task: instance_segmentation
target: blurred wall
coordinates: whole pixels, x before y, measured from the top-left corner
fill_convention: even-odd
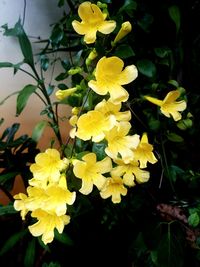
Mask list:
[[[38,37],[44,39],[49,37],[51,30],[51,24],[57,22],[62,15],[63,9],[57,7],[58,0],[26,0],[26,12],[24,28],[32,43],[34,54],[40,51],[41,44],[35,43]],[[0,135],[6,127],[18,121],[21,125],[19,133],[26,134],[31,134],[34,127],[37,122],[45,118],[40,116],[40,112],[44,106],[39,99],[34,95],[30,98],[27,106],[23,112],[18,118],[15,116],[16,108],[16,94],[7,100],[3,105],[0,105],[0,118],[4,118],[5,122],[0,126]],[[7,96],[12,93],[21,89],[26,85],[30,83],[34,83],[34,80],[29,77],[24,73],[19,71],[16,75],[13,75],[13,70],[8,68],[6,69],[0,69],[0,102]],[[20,17],[23,18],[24,4],[24,0],[0,0],[0,25],[8,24],[9,27],[13,27]],[[4,31],[0,30],[0,62],[9,61],[7,62],[17,63],[23,60],[23,57],[20,51],[17,40],[15,38],[2,36]],[[41,148],[48,146],[50,140],[53,135],[51,128],[47,128],[40,143]],[[64,138],[66,138],[66,134],[68,133],[69,125],[65,122],[62,127]],[[60,111],[62,116],[66,115],[69,111],[69,108],[63,106]],[[45,73],[46,82],[49,82],[51,78],[51,71]],[[58,66],[54,71],[59,73]]]

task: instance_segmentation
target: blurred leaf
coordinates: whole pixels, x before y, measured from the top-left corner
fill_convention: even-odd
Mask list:
[[[179,87],[179,83],[175,80],[169,80],[168,83],[169,84],[173,85],[176,89],[177,88]]]
[[[48,123],[46,122],[48,121],[41,121],[38,123],[37,124],[33,130],[31,139],[32,138],[35,142],[38,142],[42,135],[44,131],[44,130]]]
[[[51,262],[48,264],[49,263],[44,263],[43,262],[42,267],[61,267],[61,265],[57,262]]]
[[[28,100],[31,95],[32,94],[36,91],[37,87],[37,86],[29,84],[25,86],[19,93],[17,99],[17,105],[16,116],[20,115],[21,111],[22,112],[26,105]]]
[[[176,181],[178,176],[181,176],[179,177],[183,176],[184,172],[185,174],[184,170],[179,167],[174,165],[170,165],[168,168],[170,175],[170,180],[171,178],[174,182]]]
[[[92,148],[92,152],[96,154],[98,160],[102,160],[103,159],[107,156],[105,152],[105,149],[107,145],[106,142],[102,142],[104,141],[97,143],[93,143]]]
[[[7,252],[14,247],[17,243],[18,242],[22,239],[27,232],[27,230],[23,230],[23,231],[18,232],[12,235],[4,244],[0,251],[0,256],[1,256]]]
[[[170,7],[169,8],[168,10],[170,18],[172,19],[176,26],[176,32],[178,32],[180,28],[181,20],[181,16],[179,7],[176,5],[174,5]]]
[[[0,209],[0,216],[8,214],[14,214],[18,212],[18,211],[15,210],[13,206],[13,203],[10,203],[12,204],[8,204],[7,206],[1,206]]]
[[[13,64],[9,62],[0,62],[0,68],[14,67],[13,66]]]
[[[69,72],[64,72],[66,73],[61,73],[57,76],[55,78],[56,81],[60,81],[65,79],[69,76],[68,73]]]
[[[34,266],[35,258],[36,250],[35,241],[37,240],[33,239],[28,243],[28,245],[25,253],[24,262],[24,267],[32,267]]]
[[[138,24],[144,31],[148,33],[150,31],[150,27],[152,24],[154,20],[153,16],[151,14],[145,13],[143,17],[139,20],[138,19]]]
[[[56,25],[53,30],[51,35],[50,40],[53,46],[57,46],[61,41],[64,35],[64,33],[62,29]]]
[[[47,94],[50,96],[53,92],[55,87],[56,86],[52,85],[49,84],[47,88]]]
[[[164,234],[160,242],[157,253],[157,266],[162,267],[182,267],[183,265],[183,254],[182,247],[181,243],[178,238],[171,234],[171,232],[168,232],[168,234]]]
[[[130,58],[128,57],[135,56],[135,54],[132,48],[131,47],[131,46],[124,44],[123,45],[117,46],[115,53],[115,55],[123,59]]]
[[[173,142],[183,142],[184,140],[181,136],[175,133],[168,133],[167,136],[168,140],[172,141]]]
[[[34,62],[32,50],[31,44],[24,30],[20,20],[17,20],[19,21],[15,24],[14,28],[9,29],[7,25],[7,24],[2,26],[2,27],[4,30],[4,35],[7,36],[12,36],[17,37],[21,48],[22,53],[24,57],[26,63],[33,67],[34,67]]]
[[[177,127],[182,130],[187,130],[187,129],[192,127],[193,125],[193,121],[190,119],[183,119],[185,120],[181,120],[177,123]]]
[[[126,12],[130,15],[133,16],[132,11],[136,10],[137,6],[137,3],[135,1],[131,0],[125,0],[123,6],[119,9],[118,13]]]
[[[73,241],[69,236],[69,235],[63,232],[64,233],[58,234],[60,233],[56,230],[54,231],[55,237],[55,239],[64,244],[68,246],[73,246],[74,242]]]
[[[188,221],[189,225],[192,225],[190,226],[195,227],[199,224],[200,220],[199,216],[197,212],[195,212],[189,215],[191,216],[188,217]]]
[[[164,58],[168,56],[168,53],[169,49],[167,48],[161,47],[157,47],[159,48],[154,48],[154,49],[156,56],[161,57],[159,58]]]
[[[66,0],[59,0],[58,5],[58,7],[62,7],[64,5],[65,1]]]
[[[9,172],[5,173],[0,173],[0,184],[2,184],[2,185],[6,182],[11,179],[14,179],[16,176],[17,174],[18,176],[19,172]]]
[[[140,72],[144,75],[150,78],[154,77],[156,73],[156,69],[155,65],[152,61],[145,59],[137,61],[137,65],[139,72]]]
[[[43,71],[46,71],[48,69],[49,65],[49,57],[48,59],[47,55],[41,55],[40,58],[40,64]]]

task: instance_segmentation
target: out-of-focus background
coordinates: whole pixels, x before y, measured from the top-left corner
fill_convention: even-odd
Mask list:
[[[13,27],[20,17],[23,21],[24,12],[24,8],[26,8],[24,24],[24,29],[32,42],[34,54],[38,53],[43,45],[37,42],[39,39],[43,40],[49,37],[51,30],[51,25],[58,21],[66,7],[58,8],[54,0],[30,0],[26,1],[22,0],[0,0],[0,25],[8,24],[9,28]],[[0,105],[0,118],[6,119],[0,128],[0,135],[5,128],[17,122],[21,124],[20,129],[18,134],[31,134],[36,123],[43,119],[40,115],[43,105],[36,95],[32,95],[30,98],[28,104],[18,119],[15,115],[16,113],[16,95],[12,95],[4,104]],[[16,75],[13,75],[13,69],[10,68],[4,69],[0,69],[0,102],[11,94],[22,89],[26,85],[30,83],[34,84],[34,80],[23,72],[18,71]],[[3,36],[3,31],[0,29],[0,62],[6,62],[17,63],[23,60],[23,58],[16,38]],[[39,142],[39,146],[44,149],[48,146],[49,142],[53,136],[53,132],[50,128],[46,128],[41,141]],[[51,69],[45,73],[46,82],[48,83],[51,79],[52,75],[52,71]],[[67,107],[64,105],[60,111],[61,116],[66,115],[69,111]],[[68,131],[69,127],[65,121],[62,128],[62,131],[65,136]],[[59,71],[55,67],[53,76],[55,77],[55,73]],[[51,98],[55,98],[53,94]]]

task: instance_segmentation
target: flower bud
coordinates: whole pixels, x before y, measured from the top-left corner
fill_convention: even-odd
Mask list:
[[[86,65],[90,65],[91,63],[98,55],[95,48],[93,49],[92,50],[88,56],[86,60]]]
[[[81,73],[82,72],[82,68],[81,67],[77,67],[75,68],[71,68],[68,72],[69,75],[74,75],[78,73]]]
[[[132,26],[130,22],[128,21],[123,23],[122,24],[121,29],[119,31],[117,35],[114,40],[114,44],[121,40],[123,38],[130,32],[131,32],[132,28]]]
[[[56,91],[56,92],[55,94],[58,100],[62,100],[73,94],[77,89],[76,87],[72,87],[74,88],[70,88],[65,90],[60,90]]]

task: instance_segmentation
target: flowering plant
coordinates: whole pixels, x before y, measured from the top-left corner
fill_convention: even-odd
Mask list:
[[[170,225],[174,220],[181,224],[195,226],[194,218],[195,210],[191,211],[189,217],[185,214],[181,216],[177,205],[173,214],[171,204],[155,201],[154,191],[169,188],[171,193],[176,200],[175,184],[180,174],[188,175],[188,171],[174,165],[175,155],[171,155],[174,159],[168,164],[165,145],[171,142],[177,144],[183,142],[182,136],[173,131],[183,131],[192,128],[192,115],[187,109],[187,99],[185,89],[176,81],[171,79],[166,83],[156,82],[156,67],[152,61],[145,59],[136,60],[129,36],[134,30],[134,26],[130,20],[123,20],[134,10],[132,1],[129,5],[127,0],[119,10],[120,18],[115,13],[112,17],[107,1],[95,3],[87,1],[80,3],[77,7],[77,14],[73,13],[74,7],[69,0],[72,12],[70,19],[66,16],[54,27],[53,32],[47,45],[40,55],[41,73],[48,69],[49,63],[48,53],[54,53],[63,47],[68,48],[70,61],[65,58],[60,59],[65,71],[54,78],[57,82],[56,86],[50,85],[47,89],[43,75],[39,75],[35,66],[30,42],[19,21],[12,30],[4,25],[4,34],[17,37],[25,60],[18,65],[6,62],[0,63],[2,67],[11,67],[17,70],[23,70],[21,66],[25,63],[31,68],[36,84],[27,85],[19,92],[17,100],[17,115],[23,111],[31,94],[36,93],[46,106],[41,114],[47,115],[47,121],[41,121],[36,126],[26,148],[30,149],[32,143],[31,157],[24,160],[26,175],[19,171],[25,180],[26,192],[20,192],[10,197],[13,201],[12,213],[20,212],[21,217],[32,236],[36,237],[46,252],[50,249],[48,244],[58,240],[66,245],[71,246],[72,241],[68,235],[68,230],[74,231],[72,224],[76,224],[83,213],[87,214],[92,209],[99,208],[102,212],[100,217],[101,223],[111,229],[120,221],[120,213],[126,215],[128,220],[121,225],[138,227],[139,232],[133,234],[133,246],[140,246],[138,250],[146,249],[144,253],[146,257],[142,262],[148,266],[173,266],[164,264],[166,257],[170,265],[172,261],[170,254],[164,254],[164,258],[160,257],[159,245],[163,250],[166,242],[171,246],[171,240],[169,236],[174,230],[170,230]],[[168,228],[167,232],[162,229],[162,235],[156,232],[157,236],[162,236],[162,241],[158,240],[148,250],[145,239],[145,235],[138,226],[138,222],[134,216],[138,216],[140,210],[148,210],[148,198],[153,199],[154,204],[150,204],[160,216],[164,215]],[[47,125],[51,126],[55,134],[55,141],[44,151],[38,151],[34,145],[40,138]],[[62,136],[59,125],[60,120],[58,107],[63,104],[71,107],[71,114],[67,117],[72,128]],[[31,241],[27,250],[26,255],[35,251],[35,241]],[[140,74],[149,80],[142,89],[140,78]],[[34,266],[34,259],[29,260],[25,255],[26,266]],[[141,262],[141,254],[134,252],[135,261]],[[3,253],[8,250],[10,239],[3,248]],[[158,227],[151,217],[152,224],[155,231]],[[161,58],[166,56],[160,56],[161,50],[157,49],[156,54]],[[17,143],[23,147],[27,139]],[[17,240],[26,234],[22,231]],[[112,208],[116,210],[112,219]],[[70,77],[70,84],[64,81]],[[2,141],[8,133],[4,132]],[[71,31],[67,32],[66,27],[70,27]],[[2,171],[4,178],[7,170]],[[178,266],[183,266],[181,260]],[[197,234],[192,232],[196,239]]]

